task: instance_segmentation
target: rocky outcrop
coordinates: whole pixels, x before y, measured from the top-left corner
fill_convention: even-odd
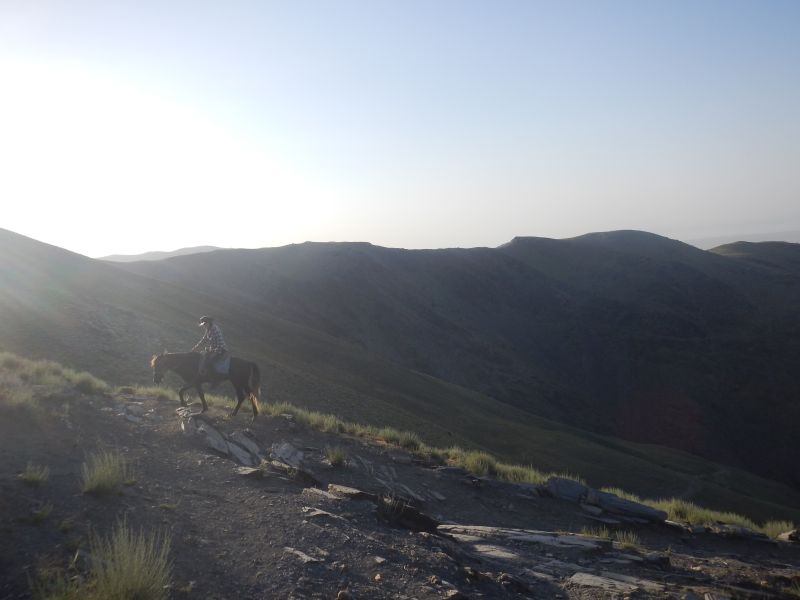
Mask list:
[[[235,432],[227,436],[203,418],[194,414],[187,408],[180,408],[175,411],[181,419],[181,430],[188,435],[198,436],[211,449],[234,460],[245,467],[255,467],[261,463],[264,453],[255,441],[241,432]]]
[[[612,493],[599,491],[574,480],[560,477],[552,477],[539,489],[551,496],[580,504],[585,511],[598,516],[607,513],[628,520],[647,522],[664,522],[667,518],[667,513],[637,502],[622,498]]]

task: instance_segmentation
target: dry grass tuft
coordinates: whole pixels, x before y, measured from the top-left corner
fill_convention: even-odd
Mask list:
[[[347,461],[347,453],[341,446],[327,446],[325,449],[325,456],[333,467],[341,467],[345,465]]]
[[[602,526],[600,527],[594,527],[590,528],[584,527],[580,532],[584,535],[591,536],[604,539],[611,539],[611,534],[607,527]]]
[[[172,566],[169,556],[171,540],[168,534],[157,533],[146,535],[141,531],[135,533],[124,520],[116,525],[107,539],[94,537],[91,542],[92,567],[91,596],[110,600],[165,600],[168,596],[168,590],[172,573]]]
[[[122,485],[129,483],[132,479],[130,469],[124,456],[118,452],[101,450],[88,456],[82,467],[82,491],[86,494],[106,494],[119,492]]]
[[[630,550],[640,549],[641,545],[640,539],[636,533],[629,531],[623,531],[619,532],[616,532],[614,536],[620,548]]]
[[[25,470],[17,476],[24,483],[32,487],[39,487],[43,485],[48,481],[50,472],[49,467],[45,466],[39,466],[35,465],[31,462],[28,462]]]

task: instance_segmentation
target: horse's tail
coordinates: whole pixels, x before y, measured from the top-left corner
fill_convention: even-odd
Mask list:
[[[260,376],[260,371],[256,363],[252,362],[250,365],[250,371],[248,381],[248,388],[251,401],[253,408],[254,416],[259,413],[259,402],[261,393]]]

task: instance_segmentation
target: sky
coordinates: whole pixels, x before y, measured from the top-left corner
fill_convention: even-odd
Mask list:
[[[592,231],[637,228],[682,239],[800,229],[800,2],[792,1],[451,1],[447,0],[275,2],[0,0],[0,226],[90,256],[172,249],[189,246],[262,247],[307,241],[362,241],[407,248],[495,246],[521,235],[568,237]]]

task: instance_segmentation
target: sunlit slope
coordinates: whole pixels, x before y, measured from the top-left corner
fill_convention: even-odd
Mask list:
[[[2,288],[0,308],[7,317],[0,322],[0,348],[34,356],[52,358],[80,368],[91,368],[100,375],[119,382],[147,381],[150,375],[147,363],[150,354],[167,346],[171,351],[189,347],[199,336],[195,316],[206,313],[224,315],[226,336],[238,354],[256,359],[262,367],[266,400],[286,400],[358,421],[391,425],[419,432],[426,440],[441,445],[458,444],[489,449],[507,460],[537,465],[544,469],[579,472],[594,484],[619,485],[642,494],[655,496],[690,494],[713,506],[738,510],[758,517],[770,515],[798,518],[791,507],[800,506],[800,495],[783,486],[667,448],[635,444],[584,432],[531,414],[477,393],[380,358],[348,341],[270,315],[267,311],[243,310],[242,304],[137,275],[6,232],[0,232]]]
[[[800,417],[795,391],[800,387],[800,279],[645,232],[623,231],[587,235],[571,239],[518,238],[499,248],[416,250],[387,249],[362,243],[306,244],[258,250],[228,250],[125,267],[135,272],[224,298],[252,313],[265,312],[330,335],[390,361],[485,394],[533,414],[617,437],[674,447],[800,485],[796,466],[800,460],[794,424]]]

